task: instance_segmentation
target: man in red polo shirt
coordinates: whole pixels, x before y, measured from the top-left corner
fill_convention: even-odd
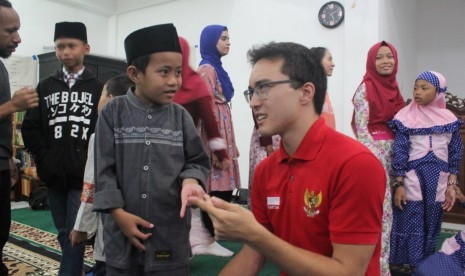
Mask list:
[[[212,217],[218,238],[242,241],[246,245],[226,266],[219,275],[255,275],[260,271],[267,257],[281,268],[283,275],[380,275],[380,246],[382,207],[385,187],[385,172],[376,157],[365,147],[356,141],[327,127],[320,116],[325,97],[326,79],[323,69],[308,47],[293,43],[271,43],[251,50],[247,54],[253,66],[248,89],[244,93],[257,120],[260,134],[266,136],[279,134],[282,140],[280,149],[259,164],[255,172],[251,197],[252,214],[244,208],[210,197],[189,199],[192,203],[207,211]]]

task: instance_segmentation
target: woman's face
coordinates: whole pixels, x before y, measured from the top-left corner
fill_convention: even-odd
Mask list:
[[[375,66],[378,74],[383,76],[392,74],[395,66],[395,61],[394,56],[391,50],[388,46],[381,46],[378,51],[376,58]]]
[[[230,45],[229,38],[229,34],[227,30],[223,31],[219,39],[216,47],[221,56],[224,56],[228,54],[229,52]]]
[[[335,66],[331,53],[329,51],[325,51],[325,53],[322,59],[322,65],[325,71],[326,76],[332,76],[333,70],[333,69]]]
[[[437,90],[435,86],[426,80],[419,79],[415,81],[415,82],[413,94],[414,100],[418,105],[427,105],[431,103],[435,100],[437,94]]]

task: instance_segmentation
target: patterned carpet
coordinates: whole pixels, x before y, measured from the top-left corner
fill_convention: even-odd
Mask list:
[[[56,238],[56,234],[52,233],[24,224],[12,221],[10,232],[10,237],[3,253],[6,263],[10,270],[10,275],[26,275],[30,276],[35,275],[57,275],[59,267],[60,256],[61,252]],[[86,269],[90,269],[94,262],[92,255],[92,248],[89,246],[86,251],[85,259]]]
[[[3,253],[4,258],[3,259],[4,263],[8,266],[9,270],[9,275],[57,275],[59,267],[59,262],[53,259],[46,256],[24,248],[20,246],[18,246],[11,242],[8,242],[5,247]]]
[[[33,211],[27,208],[12,210],[12,222],[9,241],[3,251],[3,260],[11,270],[9,275],[16,276],[57,275],[61,253],[56,237],[56,232],[49,211]],[[221,269],[231,258],[226,258],[211,256],[197,256],[191,261],[190,268],[190,272],[191,276],[210,276],[217,275]],[[279,269],[268,261],[259,276],[273,276],[279,274]],[[436,247],[439,249],[444,239],[457,233],[457,230],[443,229]],[[92,255],[92,249],[88,245],[85,257],[86,270],[90,269],[94,262]],[[221,242],[222,245],[235,252],[238,252],[242,246],[240,243],[226,242]]]

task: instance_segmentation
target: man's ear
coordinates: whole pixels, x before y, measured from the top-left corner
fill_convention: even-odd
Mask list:
[[[84,47],[85,51],[85,55],[88,55],[90,52],[90,45],[86,43],[85,43]]]
[[[310,82],[305,82],[307,83],[304,83],[301,89],[302,89],[302,91],[301,102],[304,104],[313,103],[315,94],[315,88],[314,84]]]
[[[127,69],[127,74],[129,78],[130,78],[132,82],[137,83],[138,83],[139,77],[139,70],[133,65],[129,65]]]

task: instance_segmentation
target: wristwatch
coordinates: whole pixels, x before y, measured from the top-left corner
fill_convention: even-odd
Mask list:
[[[395,191],[398,187],[404,186],[403,181],[400,181],[396,179],[394,180],[393,180],[391,185],[393,190]]]

